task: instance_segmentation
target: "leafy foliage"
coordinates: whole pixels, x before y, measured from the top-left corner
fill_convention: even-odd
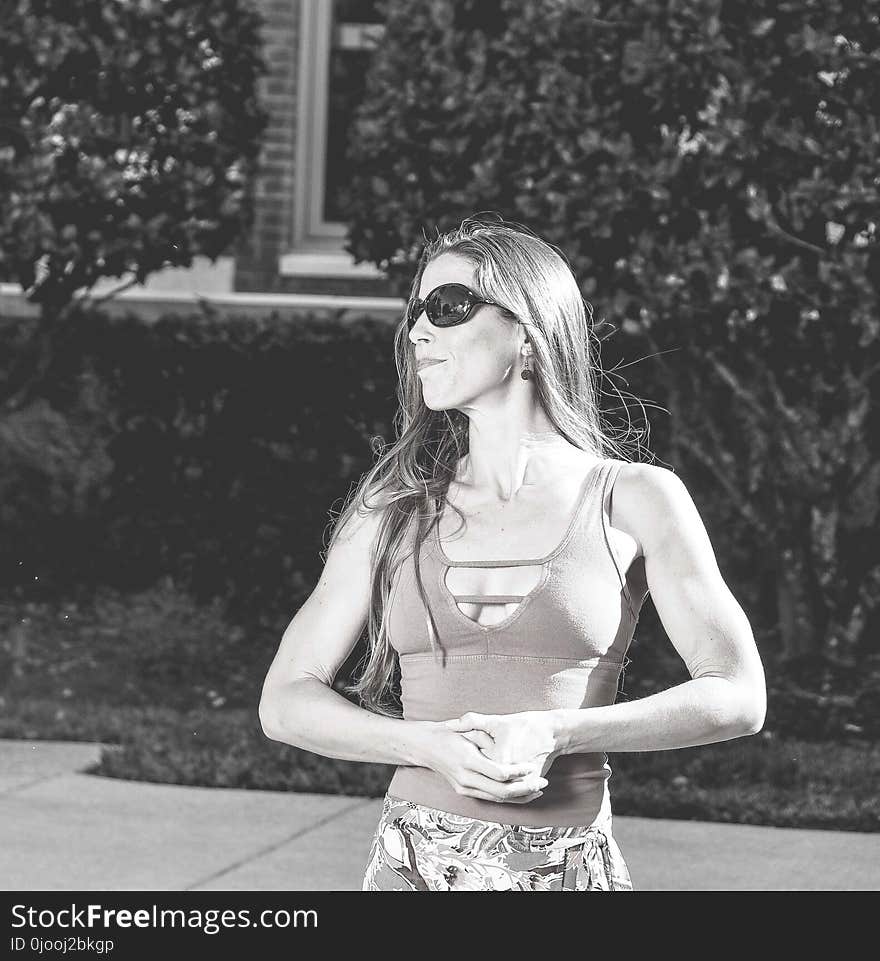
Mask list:
[[[0,421],[0,493],[5,495],[0,518],[0,584],[26,592],[27,599],[48,600],[70,587],[102,585],[140,591],[168,574],[202,600],[220,596],[230,601],[236,612],[262,613],[274,626],[280,616],[289,618],[317,578],[327,525],[353,482],[372,462],[371,438],[390,438],[396,380],[389,324],[365,318],[343,325],[326,316],[255,319],[214,315],[168,316],[155,323],[74,311],[65,327],[65,349],[54,356],[33,405]],[[0,378],[16,336],[12,324],[0,329]]]
[[[97,278],[133,272],[139,281],[164,265],[189,266],[195,253],[217,257],[238,233],[245,211],[245,181],[256,154],[264,119],[255,96],[255,82],[261,71],[257,15],[236,0],[153,0],[96,4],[83,0],[22,0],[5,6],[0,31],[0,98],[7,145],[0,155],[0,262],[5,273],[18,279],[38,299],[63,297],[80,287],[90,287]],[[37,264],[45,260],[46,276],[38,282]]]
[[[3,668],[0,690],[7,698],[44,698],[63,708],[83,704],[185,710],[251,706],[258,702],[261,683],[276,644],[275,637],[229,623],[219,598],[201,605],[167,577],[145,590],[123,594],[106,587],[44,602],[0,603],[0,662]]]
[[[141,284],[149,274],[166,266],[189,267],[197,254],[216,259],[240,234],[252,217],[250,186],[266,116],[257,99],[256,82],[265,68],[260,58],[259,18],[245,0],[118,0],[102,4],[83,0],[9,0],[0,19],[0,279],[18,282],[43,311],[3,393],[7,401],[39,375],[56,346],[62,313],[78,291],[90,289],[102,277],[128,277]]]
[[[444,0],[428,5],[386,0],[387,30],[374,60],[350,150],[357,173],[350,190],[350,250],[388,269],[404,290],[427,233],[488,208],[527,225],[565,251],[587,296],[627,339],[626,352],[650,354],[638,391],[669,405],[668,457],[713,513],[720,556],[748,556],[776,606],[780,650],[791,657],[818,653],[856,661],[880,633],[880,429],[877,399],[880,388],[880,178],[880,135],[875,106],[880,100],[880,15],[873,4],[708,0],[673,5],[654,0],[541,0],[525,5],[508,0]]]

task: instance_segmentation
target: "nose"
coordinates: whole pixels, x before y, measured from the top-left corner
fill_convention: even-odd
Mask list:
[[[408,336],[412,343],[416,343],[420,340],[426,339],[425,335],[429,333],[432,326],[427,319],[424,309],[409,329]]]

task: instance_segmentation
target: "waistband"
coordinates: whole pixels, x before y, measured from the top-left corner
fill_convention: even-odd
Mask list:
[[[508,839],[521,842],[524,851],[551,846],[555,849],[582,844],[585,837],[592,833],[600,833],[610,838],[612,832],[612,818],[610,806],[604,805],[592,823],[579,825],[529,825],[482,819],[437,808],[386,793],[383,800],[382,821],[388,821],[415,815],[420,819],[424,819],[458,833],[465,828],[480,828],[494,832],[503,831]]]

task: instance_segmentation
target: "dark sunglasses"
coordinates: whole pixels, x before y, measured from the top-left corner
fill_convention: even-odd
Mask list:
[[[482,298],[464,285],[456,283],[448,283],[436,287],[423,299],[416,297],[409,305],[406,317],[408,327],[410,331],[423,311],[427,315],[428,319],[434,326],[442,328],[451,327],[465,322],[469,319],[474,308],[479,305],[502,306],[495,302]]]

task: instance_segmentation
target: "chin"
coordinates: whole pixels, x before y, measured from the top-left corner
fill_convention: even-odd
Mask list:
[[[449,404],[445,404],[439,401],[423,397],[423,402],[428,409],[437,412],[452,409],[453,405]]]
[[[454,409],[460,406],[461,401],[450,397],[450,392],[446,390],[432,389],[429,387],[422,390],[422,398],[423,402],[427,408],[433,411],[441,411]]]

